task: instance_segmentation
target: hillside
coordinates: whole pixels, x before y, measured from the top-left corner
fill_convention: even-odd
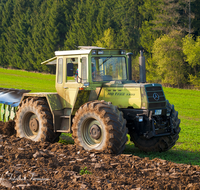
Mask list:
[[[133,52],[134,58],[132,64],[138,66],[139,51],[143,48],[147,63],[147,80],[153,82],[155,81],[164,84],[168,84],[172,86],[182,86],[190,84],[199,88],[200,74],[200,69],[199,65],[200,61],[198,54],[192,52],[199,52],[200,14],[199,10],[200,4],[200,0],[191,0],[190,2],[183,0],[139,0],[124,0],[122,1],[116,0],[27,0],[1,0],[0,5],[0,44],[0,67],[22,69],[30,71],[45,71],[53,73],[55,69],[39,64],[42,62],[54,56],[54,52],[58,50],[72,50],[84,45],[91,45],[108,48],[124,49],[128,52]],[[191,30],[188,30],[190,25]]]

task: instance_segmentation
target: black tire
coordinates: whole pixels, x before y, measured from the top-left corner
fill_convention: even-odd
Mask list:
[[[168,150],[172,148],[175,144],[179,137],[180,127],[179,128],[180,120],[179,118],[178,120],[178,112],[174,110],[174,105],[171,105],[167,99],[167,109],[171,114],[171,119],[173,127],[173,130],[174,134],[167,136],[158,137],[154,137],[150,139],[147,139],[141,136],[138,136],[136,132],[135,134],[134,131],[129,131],[130,133],[131,141],[133,141],[136,147],[145,152],[163,152]]]
[[[92,101],[94,102],[89,102],[80,107],[76,113],[73,119],[73,124],[72,129],[73,133],[73,137],[76,145],[80,146],[87,150],[97,150],[101,152],[105,151],[111,153],[119,154],[123,152],[125,145],[127,141],[127,134],[126,121],[123,117],[123,113],[118,110],[116,106],[113,106],[110,102],[100,101]]]
[[[53,121],[51,112],[45,99],[38,98],[34,98],[30,97],[22,101],[19,106],[16,115],[15,121],[16,125],[15,124],[16,136],[17,136],[21,138],[25,137],[34,141],[39,141],[46,142],[44,141],[53,142],[58,141],[60,133],[54,133],[53,130]]]

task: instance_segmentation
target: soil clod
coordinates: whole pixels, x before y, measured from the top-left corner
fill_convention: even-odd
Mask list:
[[[177,164],[157,158],[151,160],[148,158],[142,158],[129,154],[114,155],[92,151],[86,151],[71,144],[66,145],[58,143],[53,143],[35,142],[28,139],[15,137],[14,126],[14,122],[11,121],[7,123],[0,122],[0,189],[51,189],[96,189],[100,190],[115,189],[132,189],[136,190],[153,189],[180,189],[195,190],[200,189],[200,185],[199,181],[200,177],[200,167],[196,166],[181,164]]]

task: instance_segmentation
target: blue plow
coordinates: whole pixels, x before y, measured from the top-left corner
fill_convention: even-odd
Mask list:
[[[27,93],[31,91],[29,90],[28,90],[20,89],[22,90],[10,88],[0,88],[0,100],[1,108],[0,119],[1,121],[6,122],[10,120],[10,119],[14,119],[16,113],[17,107],[20,103],[22,97],[24,93]]]

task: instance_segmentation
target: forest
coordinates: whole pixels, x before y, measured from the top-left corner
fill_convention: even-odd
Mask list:
[[[174,87],[181,87],[191,86],[195,88],[200,88],[200,4],[200,0],[98,0],[0,0],[0,67],[7,68],[21,69],[30,71],[49,72],[54,72],[54,68],[48,67],[40,63],[54,56],[54,51],[76,49],[80,46],[98,46],[108,48],[119,48],[133,53],[133,71],[134,79],[138,81],[139,73],[139,53],[142,48],[144,52],[146,63],[147,81]]]

